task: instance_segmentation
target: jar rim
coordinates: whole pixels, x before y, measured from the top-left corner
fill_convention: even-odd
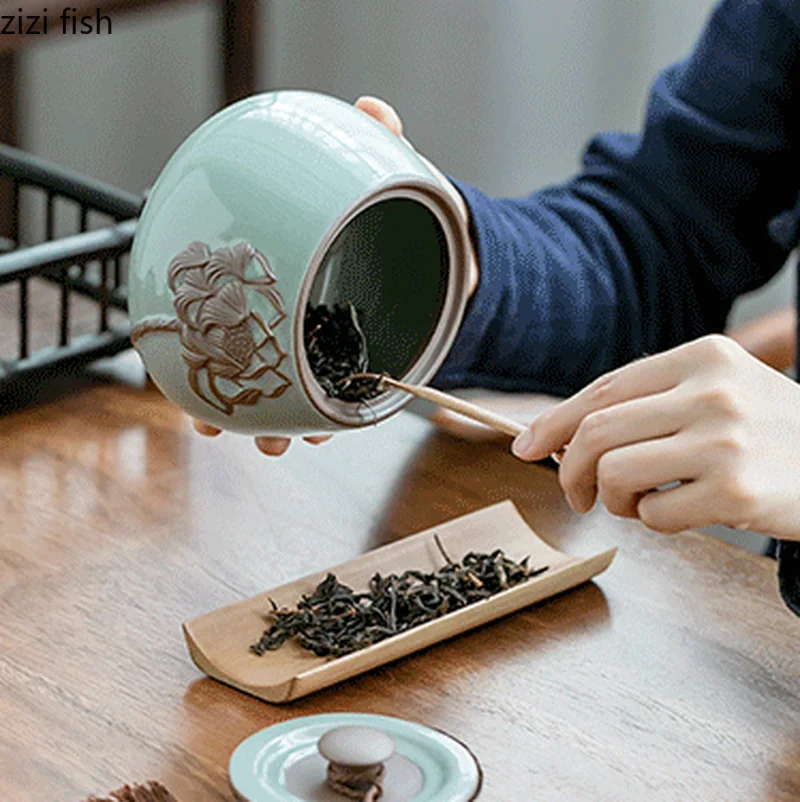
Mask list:
[[[338,426],[357,428],[378,423],[399,411],[413,399],[407,393],[390,388],[367,404],[348,402],[329,397],[315,377],[307,358],[304,335],[305,312],[315,280],[333,243],[349,224],[368,209],[384,201],[399,199],[417,201],[433,215],[444,236],[447,252],[447,285],[437,323],[418,356],[399,379],[412,384],[423,384],[430,380],[444,360],[455,338],[466,307],[468,290],[466,263],[466,226],[455,209],[453,201],[438,184],[418,179],[411,179],[372,190],[353,205],[334,223],[318,245],[311,259],[297,296],[294,319],[294,356],[296,372],[308,399],[319,413]]]

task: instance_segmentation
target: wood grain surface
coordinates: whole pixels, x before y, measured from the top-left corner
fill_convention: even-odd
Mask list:
[[[598,510],[579,518],[565,504],[553,470],[516,462],[503,443],[460,440],[407,411],[373,429],[338,436],[325,447],[297,443],[279,460],[264,458],[247,438],[227,435],[207,441],[194,433],[185,417],[145,385],[132,356],[117,368],[128,376],[66,379],[51,391],[31,391],[31,404],[0,416],[0,799],[17,802],[73,802],[133,781],[160,780],[183,802],[231,800],[225,766],[238,742],[268,724],[315,712],[356,711],[401,716],[453,732],[477,754],[486,775],[481,801],[542,802],[699,800],[781,802],[800,799],[800,623],[780,604],[772,562],[698,533],[666,538]],[[511,497],[533,528],[556,548],[581,557],[619,546],[613,566],[595,582],[287,706],[271,706],[202,676],[188,658],[180,622],[349,559],[382,544]]]

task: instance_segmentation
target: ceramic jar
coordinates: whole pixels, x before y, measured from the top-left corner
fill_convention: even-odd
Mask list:
[[[152,378],[166,396],[195,418],[227,430],[256,434],[304,434],[370,425],[393,414],[408,402],[407,395],[389,390],[367,404],[331,399],[314,378],[304,348],[304,321],[307,304],[353,304],[370,347],[370,369],[420,384],[430,379],[446,355],[460,324],[467,298],[466,247],[468,235],[447,181],[406,142],[353,106],[330,96],[300,91],[280,91],[247,98],[219,112],[195,131],[171,157],[151,190],[139,222],[131,256],[129,293],[132,339]]]

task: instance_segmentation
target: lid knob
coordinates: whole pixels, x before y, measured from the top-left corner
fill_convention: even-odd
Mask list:
[[[377,800],[381,794],[382,779],[385,771],[384,764],[394,755],[396,747],[393,739],[381,730],[362,726],[344,726],[331,730],[323,735],[318,744],[318,751],[329,763],[327,774],[328,783],[332,790],[358,800]]]
[[[319,740],[318,749],[323,757],[330,762],[345,766],[355,767],[370,766],[385,762],[391,758],[396,749],[394,741],[384,731],[364,726],[342,726],[329,731]]]

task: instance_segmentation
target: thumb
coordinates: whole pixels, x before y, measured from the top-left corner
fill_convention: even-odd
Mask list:
[[[514,455],[520,459],[526,461],[532,461],[537,458],[536,449],[537,449],[536,434],[534,430],[534,424],[532,423],[519,434],[512,443],[511,450]]]
[[[357,99],[355,103],[355,107],[372,117],[382,124],[399,137],[403,137],[403,127],[401,119],[393,107],[381,99],[370,96],[362,96]]]

